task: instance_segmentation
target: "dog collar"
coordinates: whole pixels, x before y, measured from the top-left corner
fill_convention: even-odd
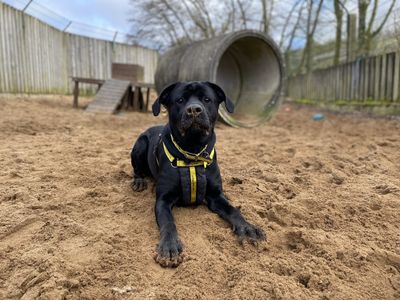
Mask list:
[[[208,144],[204,146],[202,150],[201,151],[197,153],[193,153],[183,150],[175,141],[172,135],[173,134],[170,134],[171,140],[176,149],[184,156],[187,160],[197,162],[197,161],[201,161],[208,164],[212,163],[212,157],[214,154],[214,147],[212,148],[211,153],[207,153],[206,151],[208,147]]]
[[[163,142],[163,148],[166,155],[169,160],[173,166],[180,167],[189,167],[204,166],[204,169],[205,168],[213,162],[213,159],[215,151],[213,147],[210,153],[207,157],[199,156],[204,152],[206,148],[197,154],[191,155],[186,154],[186,155],[180,151],[185,157],[189,162],[184,161],[186,160],[179,159],[172,155],[167,146],[165,142]]]

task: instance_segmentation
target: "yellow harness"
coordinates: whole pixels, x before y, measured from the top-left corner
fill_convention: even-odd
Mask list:
[[[205,152],[208,146],[207,144],[199,153],[191,153],[182,149],[175,141],[171,135],[172,142],[175,147],[189,162],[179,159],[173,156],[163,141],[163,146],[164,152],[171,163],[175,166],[179,168],[189,168],[190,186],[190,203],[195,205],[197,198],[197,181],[196,168],[201,166],[205,169],[213,162],[213,158],[215,153],[215,149],[213,147],[208,157],[201,156],[206,153]]]

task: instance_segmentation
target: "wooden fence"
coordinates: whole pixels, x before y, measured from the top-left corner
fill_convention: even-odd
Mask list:
[[[324,101],[355,101],[379,101],[385,103],[399,101],[399,97],[400,81],[399,77],[400,69],[400,52],[393,52],[386,54],[365,58],[320,70],[316,70],[309,74],[299,75],[289,78],[287,88],[287,95],[291,98],[299,100]]]
[[[138,64],[144,66],[144,81],[153,83],[155,70],[157,63],[158,55],[156,51],[137,46],[133,46],[80,36],[62,32],[46,24],[39,20],[9,6],[0,1],[0,93],[68,93],[72,92],[71,76],[107,79],[111,77],[111,66],[113,62]],[[94,87],[82,84],[83,89],[91,91]]]

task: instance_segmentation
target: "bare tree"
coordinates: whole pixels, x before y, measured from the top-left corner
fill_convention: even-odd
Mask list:
[[[145,40],[150,40],[154,43],[160,44],[163,48],[175,45],[179,45],[201,39],[214,37],[217,35],[236,29],[235,25],[237,21],[238,11],[242,9],[241,15],[242,21],[246,24],[248,17],[247,9],[248,5],[245,1],[235,0],[222,0],[222,2],[202,0],[130,0],[134,11],[130,20],[132,24],[133,42],[139,42]],[[242,28],[246,28],[246,25],[242,25]]]
[[[306,25],[306,42],[305,46],[299,67],[299,71],[301,72],[305,69],[307,73],[312,70],[313,52],[314,37],[315,31],[317,27],[322,6],[324,0],[319,0],[317,8],[315,10],[314,1],[312,0],[307,0],[307,7],[308,13]]]
[[[231,14],[232,20],[231,25],[231,29],[234,33],[236,26],[235,27],[236,22],[234,21],[236,16],[235,10],[236,11],[235,1],[234,0],[230,0],[230,8],[232,15]]]
[[[391,34],[396,42],[396,45],[397,49],[400,49],[400,26],[394,26],[392,30],[391,29]],[[396,24],[400,24],[400,12],[398,11],[396,11],[394,15],[394,23]]]
[[[336,21],[336,26],[335,45],[335,49],[333,62],[335,66],[339,64],[341,47],[342,36],[343,18],[343,5],[340,0],[334,0],[334,10]]]
[[[284,55],[285,59],[286,67],[288,74],[291,75],[292,71],[291,61],[291,57],[290,57],[292,45],[297,32],[300,28],[300,24],[302,17],[304,9],[306,6],[304,1],[300,0],[297,3],[301,3],[300,9],[299,9],[295,23],[292,27],[292,28],[288,36],[289,38],[287,42],[287,44],[283,51],[284,51]],[[284,41],[285,41],[284,36],[281,37],[281,42],[280,47],[282,50]],[[290,14],[288,15],[290,16],[292,15],[298,4],[295,4],[292,9]],[[286,22],[288,22],[291,18],[292,17],[288,18]],[[285,27],[287,28],[287,24]]]
[[[248,28],[247,27],[247,13],[246,9],[245,4],[242,0],[237,0],[237,2],[240,14],[241,22],[242,26],[241,24],[242,29]]]
[[[297,0],[291,8],[289,13],[285,19],[281,32],[281,35],[279,43],[279,47],[282,49],[284,44],[286,40],[286,36],[288,28],[289,28],[290,22],[292,20],[297,8],[300,3],[304,3],[304,0]],[[300,20],[301,14],[302,9],[301,8],[297,15],[297,18],[295,24],[292,28],[290,36],[290,40],[293,40],[294,36],[295,33],[298,28]],[[289,51],[290,47],[286,49]],[[291,47],[291,42],[290,45]]]
[[[262,18],[260,24],[260,30],[266,33],[270,33],[269,32],[272,16],[272,14],[274,6],[274,0],[260,0],[262,9]]]
[[[256,1],[240,0],[131,0],[137,12],[132,18],[135,40],[140,41],[144,39],[155,41],[164,48],[182,44],[206,38],[211,38],[224,33],[241,29],[256,29],[273,35],[281,30],[280,47],[284,52],[289,65],[290,51],[295,40],[305,38],[307,31],[311,37],[316,26],[311,26],[315,16],[315,2],[320,0],[296,0],[292,3],[288,2],[283,6],[289,9],[289,14],[274,14],[275,4],[278,5],[275,0],[260,0]],[[307,3],[311,3],[313,13],[307,30],[304,15]],[[302,64],[309,66],[307,58],[312,56],[305,53]],[[310,36],[305,52],[312,50]]]
[[[191,19],[198,28],[202,31],[205,38],[209,38],[215,36],[216,31],[214,27],[209,14],[204,0],[190,0],[186,1],[182,1],[182,2],[186,9]],[[191,9],[187,2],[193,7]]]
[[[373,5],[369,20],[367,20],[368,16],[367,15],[368,9],[372,1],[370,0],[358,0],[358,12],[359,16],[358,29],[358,54],[361,56],[368,55],[371,49],[371,43],[374,37],[375,37],[380,33],[389,17],[392,11],[395,4],[396,0],[392,0],[389,8],[380,24],[375,28],[377,29],[373,30],[378,8],[379,0],[373,0]]]
[[[173,16],[178,22],[184,33],[185,37],[188,41],[190,41],[192,40],[187,29],[184,21],[182,18],[179,10],[175,8],[175,6],[171,4],[168,0],[161,0],[161,3],[164,4],[164,5],[166,9],[167,10],[171,11]]]

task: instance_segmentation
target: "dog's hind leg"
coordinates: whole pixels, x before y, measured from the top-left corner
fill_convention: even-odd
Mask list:
[[[131,163],[134,171],[133,174],[133,180],[131,186],[134,191],[139,192],[145,190],[147,186],[145,179],[145,177],[150,175],[150,171],[148,166],[147,155],[148,151],[149,143],[148,137],[144,135],[141,135],[136,142],[131,152]]]

